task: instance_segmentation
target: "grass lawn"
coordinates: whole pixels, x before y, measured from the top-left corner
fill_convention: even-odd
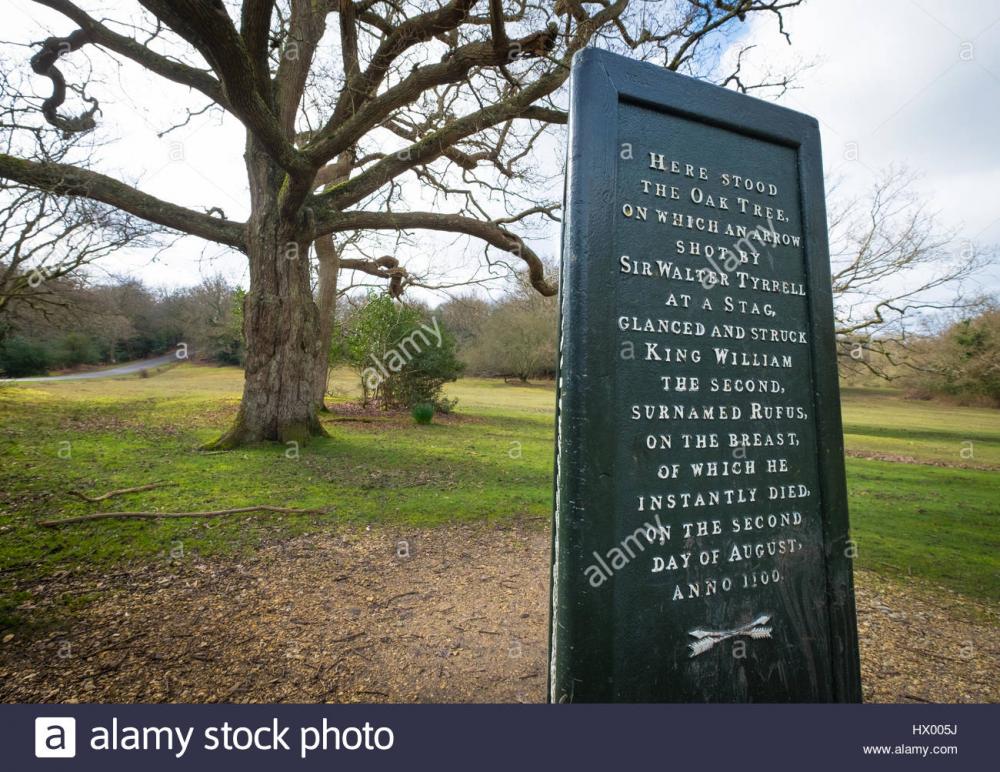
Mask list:
[[[199,453],[195,447],[219,434],[237,410],[242,377],[238,370],[184,364],[148,378],[0,385],[0,629],[25,623],[24,596],[11,591],[11,583],[66,570],[112,571],[117,562],[167,556],[177,550],[206,555],[247,551],[266,541],[312,531],[326,523],[390,522],[425,526],[450,521],[536,518],[542,528],[550,515],[554,396],[551,386],[521,386],[466,378],[448,389],[460,402],[455,416],[422,428],[406,417],[330,417],[325,421],[331,437],[298,450],[275,445],[217,454]],[[882,392],[852,391],[845,393],[844,418],[848,450],[917,462],[848,458],[851,516],[861,566],[889,577],[912,576],[991,602],[1000,599],[998,572],[1000,495],[1000,412],[906,401]],[[324,509],[328,514],[304,517],[251,514],[208,520],[97,521],[52,530],[35,526],[35,520],[98,511],[98,507],[67,495],[73,488],[95,493],[162,480],[177,485],[105,501],[107,510],[200,510],[265,504]],[[344,402],[355,395],[353,376],[346,371],[338,374],[334,384]],[[66,604],[86,603],[87,597],[67,596]]]
[[[867,389],[844,389],[842,409],[846,446],[850,450],[896,455],[921,461],[972,466],[985,466],[1000,471],[1000,409],[954,407],[935,402],[900,399],[892,391]]]

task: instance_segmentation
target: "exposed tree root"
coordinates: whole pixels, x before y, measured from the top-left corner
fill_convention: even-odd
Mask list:
[[[259,442],[271,441],[286,444],[294,442],[304,446],[312,437],[326,437],[330,436],[319,420],[318,415],[314,415],[307,421],[286,424],[278,428],[275,436],[265,436],[250,429],[242,414],[242,408],[232,427],[217,439],[198,447],[202,451],[228,451]]]
[[[90,496],[80,491],[74,490],[70,490],[68,493],[90,503],[96,503],[116,496],[159,488],[163,487],[176,486],[178,483],[168,482],[160,482],[139,486],[113,490],[97,496]]]
[[[125,512],[104,512],[58,519],[38,521],[37,525],[44,527],[55,527],[67,524],[104,519],[146,519],[169,518],[205,518],[259,511],[293,515],[324,514],[324,510],[318,509],[297,509],[264,505],[208,511],[184,512],[159,512],[147,511]]]

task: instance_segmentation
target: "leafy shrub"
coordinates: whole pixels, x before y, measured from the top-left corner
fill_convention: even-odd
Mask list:
[[[50,350],[42,344],[16,335],[6,341],[0,351],[0,368],[7,377],[15,378],[46,374],[51,366],[53,359]]]
[[[970,318],[956,322],[934,337],[919,342],[919,353],[924,364],[923,368],[905,380],[912,394],[918,397],[941,396],[966,403],[1000,406],[1000,308],[992,307]]]
[[[437,408],[451,409],[455,403],[444,400],[441,393],[444,383],[456,380],[464,368],[456,355],[454,339],[435,317],[428,317],[418,309],[398,304],[389,295],[370,293],[366,304],[354,315],[347,340],[348,359],[360,375],[364,404],[374,403],[384,409],[409,408],[420,403],[428,403]]]
[[[451,399],[441,396],[435,401],[434,406],[437,412],[447,415],[453,411],[458,402],[458,398],[451,398]]]
[[[430,424],[434,416],[435,408],[433,404],[427,403],[419,403],[412,406],[411,414],[417,424],[425,425]]]
[[[100,353],[96,343],[90,336],[77,332],[71,332],[64,336],[58,345],[55,355],[61,364],[68,367],[84,364],[96,364],[100,362]]]

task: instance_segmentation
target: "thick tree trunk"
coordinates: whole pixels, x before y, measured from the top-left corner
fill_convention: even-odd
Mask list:
[[[258,441],[307,442],[310,437],[325,434],[317,415],[317,403],[314,384],[319,350],[318,314],[310,286],[309,244],[298,239],[295,225],[279,216],[278,193],[284,177],[261,151],[251,146],[247,152],[252,210],[248,225],[250,288],[244,302],[244,332],[247,349],[243,397],[235,423],[227,433],[208,447],[226,449]]]
[[[314,245],[319,266],[318,277],[319,335],[320,350],[317,360],[314,385],[316,402],[321,412],[328,412],[324,402],[327,387],[329,368],[329,353],[331,349],[335,321],[338,280],[340,261],[332,235],[326,235],[315,241]]]

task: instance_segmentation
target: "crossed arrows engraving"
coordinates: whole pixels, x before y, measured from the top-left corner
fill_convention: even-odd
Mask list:
[[[755,639],[771,638],[772,627],[765,626],[771,619],[771,614],[761,614],[752,621],[740,627],[734,629],[718,631],[705,630],[700,628],[690,631],[689,634],[697,640],[689,644],[690,652],[690,657],[694,657],[709,650],[722,641],[739,636],[745,636]]]

